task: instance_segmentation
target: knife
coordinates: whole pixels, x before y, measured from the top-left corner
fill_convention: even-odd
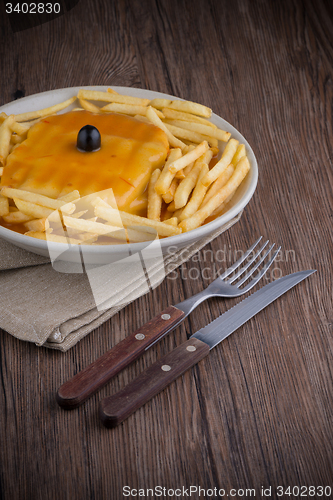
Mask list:
[[[102,400],[99,407],[99,415],[104,425],[111,428],[116,426],[160,392],[173,381],[207,355],[209,351],[268,305],[304,279],[316,271],[309,270],[291,274],[278,279],[270,283],[243,300],[193,335],[185,342],[160,359],[143,372],[139,376],[117,393]]]

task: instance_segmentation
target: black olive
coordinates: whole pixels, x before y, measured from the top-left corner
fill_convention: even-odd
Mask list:
[[[82,127],[79,132],[77,138],[77,148],[81,151],[87,152],[91,152],[99,150],[101,146],[101,137],[100,133],[97,128],[91,125],[87,125]]]

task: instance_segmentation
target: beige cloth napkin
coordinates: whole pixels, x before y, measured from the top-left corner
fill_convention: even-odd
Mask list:
[[[66,351],[73,346],[87,334],[109,319],[129,303],[149,291],[145,274],[132,274],[125,279],[126,268],[120,265],[112,283],[112,295],[109,302],[100,307],[96,307],[96,293],[94,296],[87,274],[65,274],[54,270],[49,260],[21,249],[0,239],[0,327],[19,339],[35,343],[36,345]],[[161,282],[161,277],[170,273],[211,241],[228,229],[240,219],[242,213],[210,235],[174,253],[164,257],[164,262],[159,261],[149,269],[149,279],[152,289]]]

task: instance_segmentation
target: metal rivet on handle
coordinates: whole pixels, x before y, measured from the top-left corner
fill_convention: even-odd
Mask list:
[[[192,352],[196,351],[196,347],[191,345],[189,346],[187,346],[186,349],[187,351]]]
[[[138,340],[143,340],[145,337],[145,335],[141,333],[139,333],[135,335],[135,338]]]
[[[168,314],[164,314],[160,316],[162,317],[161,318],[164,320],[168,320],[172,317]]]
[[[169,371],[171,370],[171,366],[167,365],[162,365],[161,368],[163,371]]]

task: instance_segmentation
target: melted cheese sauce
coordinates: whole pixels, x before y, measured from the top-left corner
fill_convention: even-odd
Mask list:
[[[120,114],[96,114],[86,111],[74,111],[63,114],[51,116],[38,122],[29,130],[27,139],[8,156],[0,186],[8,186],[38,193],[54,198],[65,194],[76,189],[80,192],[80,197],[112,187],[119,209],[139,215],[146,215],[147,197],[146,190],[152,170],[164,164],[169,148],[166,134],[157,127]],[[101,133],[101,149],[96,152],[81,152],[76,148],[77,135],[80,129],[87,124],[95,126]]]

